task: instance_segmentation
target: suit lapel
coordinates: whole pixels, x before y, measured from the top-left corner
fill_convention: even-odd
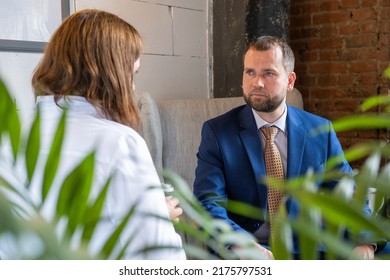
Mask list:
[[[290,106],[288,107],[286,124],[288,129],[287,136],[288,140],[287,171],[287,178],[293,178],[300,175],[301,166],[302,166],[303,155],[307,134],[305,129],[304,129],[302,120],[298,116],[294,108]]]
[[[261,205],[266,207],[267,203],[267,189],[261,180],[265,178],[266,173],[263,153],[261,143],[256,125],[251,108],[247,105],[241,112],[239,117],[240,119],[240,129],[239,134],[241,138],[243,145],[253,169],[254,174],[258,175],[257,182],[257,190]],[[304,128],[303,123],[296,112],[295,108],[289,106],[286,123],[288,129],[287,133],[288,143],[287,178],[292,178],[300,175],[300,172],[303,160],[304,147],[306,142],[307,133]],[[287,203],[287,209],[290,209],[290,199]]]
[[[247,106],[240,112],[240,124],[241,128],[239,132],[244,148],[245,149],[250,162],[254,173],[257,177],[257,189],[261,205],[267,205],[267,192],[266,188],[262,184],[261,180],[265,178],[266,171],[261,143],[251,108]]]

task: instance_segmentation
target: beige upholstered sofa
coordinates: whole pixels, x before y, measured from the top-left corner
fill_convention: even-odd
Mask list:
[[[189,185],[191,189],[192,187],[197,160],[196,155],[200,142],[201,128],[204,121],[221,114],[235,107],[245,103],[242,97],[203,99],[170,99],[155,101],[149,93],[140,93],[138,103],[141,110],[143,122],[143,127],[141,132],[150,150],[154,162],[158,170],[164,169],[171,170],[182,177]],[[287,102],[291,105],[299,108],[303,108],[302,96],[298,90],[295,89],[287,95]]]

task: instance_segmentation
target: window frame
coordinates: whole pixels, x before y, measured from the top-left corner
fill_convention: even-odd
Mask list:
[[[20,40],[16,40],[0,39],[0,52],[21,52],[42,53],[47,43],[47,42],[36,41]],[[67,17],[70,13],[71,7],[71,3],[69,3],[73,0],[61,0],[61,14],[62,20]]]

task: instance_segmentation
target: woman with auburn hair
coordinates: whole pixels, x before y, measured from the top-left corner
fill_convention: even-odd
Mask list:
[[[138,130],[140,122],[140,117],[138,108],[134,98],[134,74],[140,64],[139,60],[143,46],[141,37],[135,28],[117,16],[102,11],[90,10],[84,10],[71,15],[63,23],[53,35],[50,42],[46,48],[44,56],[35,71],[32,81],[36,96],[49,95],[53,96],[57,104],[62,97],[77,96],[82,96],[102,113],[106,118]]]
[[[169,220],[169,214],[161,184],[145,141],[137,132],[140,125],[140,115],[135,98],[134,75],[140,65],[140,57],[142,49],[142,38],[135,28],[125,21],[114,15],[100,10],[83,10],[70,15],[55,32],[46,48],[42,59],[35,70],[32,80],[37,105],[41,113],[42,140],[40,157],[47,157],[49,147],[54,136],[63,108],[67,108],[66,128],[60,164],[54,184],[61,181],[88,154],[95,150],[95,170],[92,194],[97,195],[109,177],[113,174],[103,212],[104,218],[98,223],[97,228],[89,243],[89,253],[97,254],[117,226],[132,207],[136,206],[136,213],[130,218],[119,244],[114,250],[116,254],[122,250],[129,237],[133,238],[126,250],[123,259],[185,259],[180,236],[176,233],[172,224]],[[52,194],[46,201],[42,210],[45,217],[51,219],[54,215],[56,196]],[[41,172],[34,177],[31,193],[40,193],[44,166],[38,166]],[[155,250],[143,250],[156,246],[161,248]]]

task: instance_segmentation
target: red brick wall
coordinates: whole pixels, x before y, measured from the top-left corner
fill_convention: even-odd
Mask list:
[[[390,0],[292,0],[291,4],[290,27],[290,38],[292,47],[296,56],[296,72],[298,77],[296,86],[302,93],[306,110],[332,120],[358,112],[360,103],[367,97],[380,94],[388,94],[388,80],[382,76],[383,71],[389,66],[390,30]],[[376,139],[384,137],[385,133],[378,131],[353,131],[338,134],[344,149],[363,139]]]

